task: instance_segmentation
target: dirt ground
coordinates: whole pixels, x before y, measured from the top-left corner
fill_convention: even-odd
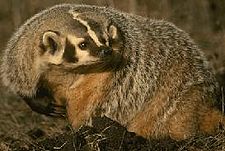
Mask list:
[[[171,151],[180,150],[178,151],[185,150],[194,151],[198,150],[207,151],[220,151],[224,150],[225,144],[225,130],[221,128],[221,133],[219,133],[214,136],[200,136],[183,141],[178,142],[170,139],[158,140],[147,140],[131,132],[129,132],[123,127],[117,123],[105,117],[101,118],[97,118],[93,120],[93,127],[81,127],[76,133],[66,121],[47,117],[36,114],[26,108],[26,106],[18,100],[12,107],[5,105],[5,108],[1,108],[1,114],[6,118],[0,121],[1,130],[5,130],[0,135],[0,150],[5,151],[31,151],[29,150],[38,151],[58,151],[56,150],[65,151],[112,151],[145,151],[154,150],[159,151],[166,150]],[[12,108],[9,110],[5,110]]]
[[[147,140],[133,133],[129,132],[123,127],[117,123],[105,117],[101,118],[97,118],[93,120],[93,127],[81,127],[76,133],[71,127],[67,119],[60,119],[49,117],[35,113],[27,106],[25,102],[0,85],[0,147],[0,151],[51,151],[74,151],[96,150],[107,151],[132,151],[163,150],[172,151],[176,150],[205,151],[216,150],[221,151],[225,150],[225,130],[221,127],[221,132],[212,136],[200,136],[179,142],[170,139],[158,140]],[[210,63],[214,69],[222,91],[221,100],[224,100],[225,88],[225,10],[225,2],[217,0],[193,0],[178,2],[175,0],[161,0],[160,4],[152,0],[141,0],[136,4],[139,6],[134,9],[127,9],[127,1],[114,0],[114,7],[121,10],[128,11],[135,11],[137,14],[154,18],[163,18],[174,23],[179,27],[187,31],[205,53]],[[24,0],[23,8],[30,8],[20,12],[22,17],[18,19],[9,7],[13,6],[10,1],[0,0],[0,6],[3,6],[0,12],[0,48],[3,49],[8,39],[17,26],[35,13],[48,6],[63,2],[63,0],[51,1],[44,0],[43,2],[36,0],[32,1]],[[87,4],[94,4],[93,1]],[[13,13],[15,17],[10,17]],[[103,0],[101,4],[105,4]],[[222,110],[222,106],[218,107]]]

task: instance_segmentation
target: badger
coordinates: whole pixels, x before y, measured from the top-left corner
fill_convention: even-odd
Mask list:
[[[176,140],[180,140],[203,134],[214,134],[220,125],[225,123],[225,119],[222,113],[216,108],[218,92],[218,84],[205,56],[188,34],[171,23],[163,20],[155,20],[119,11],[112,8],[86,5],[62,4],[47,9],[35,15],[25,23],[13,34],[4,51],[1,66],[1,75],[3,83],[13,92],[22,97],[33,110],[45,114],[55,116],[67,116],[74,129],[78,129],[80,126],[90,124],[93,117],[105,116],[125,126],[128,130],[146,138],[164,138],[169,137]]]

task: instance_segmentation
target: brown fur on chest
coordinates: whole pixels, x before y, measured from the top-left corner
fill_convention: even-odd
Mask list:
[[[69,121],[71,122],[74,128],[78,128],[90,119],[92,115],[93,115],[98,104],[102,104],[100,103],[105,100],[103,99],[107,92],[107,87],[109,86],[110,82],[111,73],[107,72],[103,72],[105,73],[94,73],[82,75],[72,75],[68,76],[68,74],[64,76],[65,75],[58,75],[48,76],[48,84],[52,92],[57,104],[63,104],[65,103],[67,107],[67,113]]]

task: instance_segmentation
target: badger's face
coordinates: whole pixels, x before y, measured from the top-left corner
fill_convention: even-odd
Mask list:
[[[122,54],[121,52],[122,46],[122,38],[119,29],[114,25],[108,21],[104,17],[89,13],[85,13],[79,14],[72,12],[70,12],[73,21],[66,25],[67,30],[64,30],[64,33],[59,31],[45,31],[42,38],[42,43],[41,47],[43,51],[41,54],[41,58],[42,58],[50,64],[55,65],[62,67],[74,68],[75,69],[85,67],[92,65],[110,65],[111,67],[120,62]]]

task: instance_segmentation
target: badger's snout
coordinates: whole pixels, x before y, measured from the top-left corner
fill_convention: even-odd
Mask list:
[[[111,47],[102,46],[100,47],[99,56],[102,57],[106,57],[111,55],[113,50],[112,49]]]

